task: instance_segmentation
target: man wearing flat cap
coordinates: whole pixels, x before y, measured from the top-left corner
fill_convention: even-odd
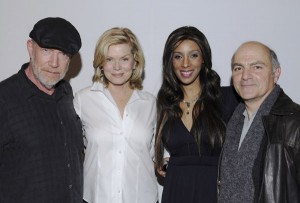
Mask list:
[[[81,122],[73,107],[73,93],[70,84],[63,79],[67,71],[71,58],[81,47],[81,38],[75,27],[69,22],[61,18],[49,18],[41,19],[36,23],[29,35],[31,39],[27,40],[27,48],[30,58],[30,62],[23,65],[18,73],[0,83],[0,199],[0,203],[82,203],[82,178],[83,146]]]

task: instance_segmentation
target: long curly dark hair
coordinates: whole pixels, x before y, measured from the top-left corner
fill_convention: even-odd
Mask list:
[[[163,79],[162,84],[157,96],[157,125],[155,149],[156,166],[161,167],[163,163],[163,159],[164,145],[162,139],[162,131],[167,121],[171,121],[178,118],[181,118],[183,113],[179,105],[184,98],[183,87],[175,73],[172,60],[174,51],[183,40],[191,40],[197,43],[201,51],[204,62],[199,74],[201,94],[194,106],[192,115],[193,123],[192,133],[194,136],[198,146],[200,156],[200,142],[203,126],[206,125],[210,139],[210,142],[213,149],[216,146],[221,146],[223,142],[225,131],[225,124],[222,118],[221,105],[221,98],[220,77],[212,68],[211,50],[208,42],[204,34],[196,28],[191,26],[184,26],[173,31],[169,36],[164,47],[163,58]],[[197,118],[201,116],[201,120]]]

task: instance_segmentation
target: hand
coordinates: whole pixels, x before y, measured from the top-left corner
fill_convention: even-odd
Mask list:
[[[165,177],[166,175],[166,173],[168,165],[169,159],[171,157],[167,157],[165,158],[164,159],[164,163],[163,167],[158,168],[157,171],[160,176]]]

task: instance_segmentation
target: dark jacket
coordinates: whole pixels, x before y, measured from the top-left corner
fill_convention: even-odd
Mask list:
[[[82,203],[83,191],[83,151],[84,147],[83,143],[82,126],[73,106],[73,92],[70,84],[63,80],[58,83],[53,94],[49,95],[41,91],[30,81],[26,75],[25,70],[29,64],[24,64],[18,73],[5,80],[0,83],[0,203]]]
[[[271,203],[293,203],[300,202],[300,106],[292,101],[283,91],[281,91],[277,100],[273,106],[269,115],[263,117],[263,122],[268,142],[265,149],[264,164],[262,169],[262,180],[259,198],[258,202]]]

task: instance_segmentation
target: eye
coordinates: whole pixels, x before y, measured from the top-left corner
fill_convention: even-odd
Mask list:
[[[50,56],[52,53],[52,49],[45,48],[41,48],[41,53],[45,56]]]
[[[70,58],[73,57],[69,54],[65,52],[61,52],[63,51],[59,52],[58,51],[59,56],[64,59],[65,59],[65,60]]]
[[[241,66],[234,66],[233,69],[234,72],[237,72],[243,69],[242,68]]]
[[[182,57],[182,56],[178,54],[174,54],[173,58],[177,60],[181,59]]]
[[[262,69],[262,66],[257,66],[257,65],[253,67],[254,70],[258,70]]]
[[[129,59],[130,58],[127,57],[123,58],[123,61],[129,61]]]
[[[200,55],[197,53],[192,53],[190,57],[192,58],[196,58]]]
[[[110,58],[106,58],[106,62],[111,62],[113,60]]]

